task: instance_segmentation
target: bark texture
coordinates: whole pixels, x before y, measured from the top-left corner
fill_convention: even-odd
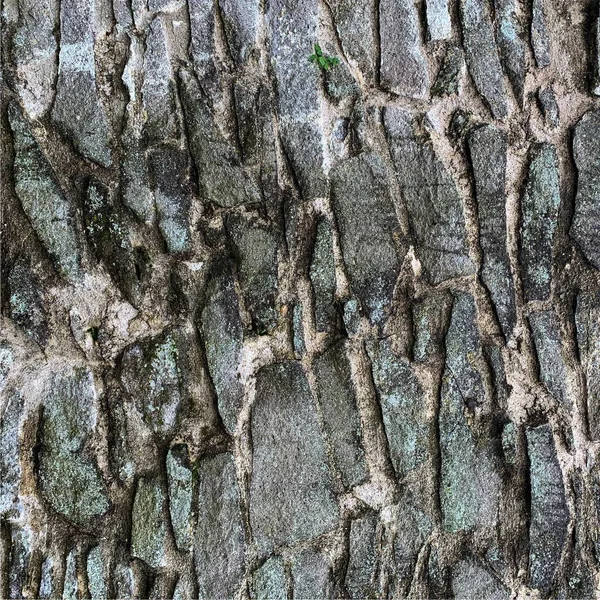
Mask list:
[[[1,598],[315,599],[325,598],[591,598],[600,596],[600,80],[598,4],[590,0],[4,0],[2,12],[2,225],[0,383],[2,420],[0,434]],[[316,43],[340,63],[326,70],[308,59]]]

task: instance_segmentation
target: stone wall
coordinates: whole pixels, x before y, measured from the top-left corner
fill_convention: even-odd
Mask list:
[[[600,593],[600,132],[597,2],[582,0],[4,0],[2,16],[2,228],[0,377],[2,421],[0,437],[1,587],[2,598],[256,598],[591,598]],[[340,63],[327,70],[309,59],[316,43]]]

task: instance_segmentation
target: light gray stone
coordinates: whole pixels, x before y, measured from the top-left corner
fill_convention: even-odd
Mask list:
[[[493,574],[481,566],[472,557],[459,562],[452,570],[452,589],[456,598],[463,600],[507,600],[510,596],[509,590],[504,587]]]
[[[293,590],[293,597],[297,599],[322,598],[329,598],[334,597],[334,583],[332,573],[332,564],[325,554],[320,553],[310,550],[304,550],[293,559],[292,566]]]
[[[441,40],[450,38],[452,34],[452,25],[449,10],[448,0],[427,0],[426,8],[427,24],[428,32],[430,40]]]
[[[539,68],[544,68],[550,65],[550,44],[546,26],[546,20],[543,0],[533,0],[532,5],[531,39],[531,43],[536,63]]]
[[[417,98],[426,98],[429,94],[429,77],[427,65],[421,42],[421,35],[416,7],[411,0],[381,0],[379,4],[379,29],[381,58],[380,59],[380,78],[382,87],[402,96]]]
[[[66,0],[60,2],[60,44],[58,78],[52,112],[52,120],[83,156],[105,167],[111,166],[110,131],[108,121],[97,89],[95,59],[94,0]]]

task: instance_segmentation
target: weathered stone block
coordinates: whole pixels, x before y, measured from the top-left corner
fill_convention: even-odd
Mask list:
[[[259,550],[265,554],[278,545],[303,541],[329,531],[337,525],[339,509],[333,493],[331,476],[328,471],[324,438],[319,426],[316,409],[306,378],[299,363],[285,362],[264,367],[258,372],[256,384],[256,398],[252,412],[253,469],[250,487],[250,523]]]

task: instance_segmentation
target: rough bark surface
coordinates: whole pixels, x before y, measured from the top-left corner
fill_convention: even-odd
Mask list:
[[[2,229],[0,371],[1,415],[0,446],[1,598],[305,599],[334,598],[591,598],[600,596],[600,83],[598,3],[589,0],[4,0],[2,11]],[[327,71],[308,59],[315,43],[340,63]]]

